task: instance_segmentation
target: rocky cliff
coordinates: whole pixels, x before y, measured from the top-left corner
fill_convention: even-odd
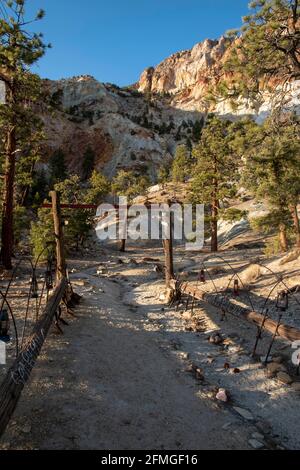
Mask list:
[[[258,119],[264,119],[272,107],[272,97],[265,91],[262,102],[258,107],[254,103],[246,102],[241,102],[238,110],[233,110],[229,102],[221,101],[214,108],[207,98],[209,88],[218,83],[220,79],[226,77],[223,66],[232,45],[231,41],[222,36],[219,40],[207,40],[197,44],[191,49],[174,54],[155,67],[148,68],[143,72],[137,85],[138,91],[155,94],[168,94],[170,98],[170,104],[173,108],[189,111],[197,111],[204,114],[209,111],[215,112],[221,115],[253,115]],[[286,104],[287,108],[300,108],[300,81],[292,83],[287,90],[287,99]]]
[[[171,95],[171,103],[175,106],[181,109],[192,110],[206,112],[207,104],[205,98],[209,86],[218,81],[222,71],[222,64],[226,56],[228,48],[228,41],[223,37],[216,41],[208,39],[201,43],[196,44],[192,49],[176,53],[165,60],[156,67],[150,67],[144,71],[138,83],[138,89],[143,92],[150,91],[153,93],[167,93]]]
[[[64,150],[70,171],[80,173],[82,165],[82,157],[88,145],[92,147],[96,156],[96,168],[111,177],[120,169],[131,169],[142,174],[146,173],[154,180],[158,169],[163,162],[168,163],[172,158],[177,142],[184,141],[193,137],[194,126],[200,119],[202,115],[197,112],[189,112],[174,108],[168,104],[168,100],[158,97],[154,100],[150,100],[146,94],[138,91],[133,87],[122,89],[114,85],[100,83],[90,76],[82,76],[60,81],[47,83],[55,110],[52,114],[45,113],[43,117],[45,123],[47,139],[44,149],[46,163],[53,151],[59,148]]]
[[[190,145],[197,140],[197,129],[208,111],[214,111],[221,115],[254,114],[257,119],[264,119],[272,107],[271,99],[266,92],[263,104],[258,108],[253,107],[253,103],[242,103],[238,112],[233,110],[228,102],[221,102],[212,110],[206,99],[209,86],[221,79],[223,72],[223,65],[230,43],[223,36],[219,41],[207,40],[194,46],[191,50],[176,53],[157,66],[148,68],[143,72],[137,84],[121,89],[115,85],[100,83],[90,76],[84,76],[53,82],[48,81],[47,84],[55,109],[53,113],[44,115],[46,127],[47,141],[45,147],[45,163],[55,149],[62,148],[65,152],[68,164],[71,172],[81,172],[83,154],[88,146],[92,147],[96,156],[96,168],[111,177],[120,169],[132,169],[142,174],[147,173],[154,180],[161,163],[167,164],[172,158],[177,144],[183,142]],[[287,106],[300,109],[300,82],[293,82],[288,93]]]

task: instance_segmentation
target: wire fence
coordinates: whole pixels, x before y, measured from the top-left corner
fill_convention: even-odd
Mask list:
[[[187,288],[191,285],[196,292],[200,286],[203,291],[216,295],[221,301],[220,303],[225,305],[229,303],[238,307],[260,314],[261,321],[257,329],[257,333],[254,338],[253,356],[255,354],[263,333],[266,321],[270,319],[275,322],[275,330],[271,337],[270,344],[266,352],[266,361],[267,361],[281,326],[286,325],[300,329],[300,300],[298,296],[300,292],[300,286],[290,286],[287,278],[283,275],[277,273],[260,261],[255,261],[261,270],[255,282],[245,283],[242,274],[254,263],[243,264],[237,268],[222,256],[218,254],[210,254],[198,263],[193,265],[193,272],[188,274],[183,281],[178,271],[175,276],[177,287],[177,293],[172,300],[170,306],[176,306],[176,310],[183,308],[188,309],[190,304],[193,312],[198,301],[192,294],[193,290]],[[268,282],[264,284],[263,280],[267,278]]]
[[[55,283],[54,279],[56,267],[54,252],[51,247],[45,247],[34,262],[30,258],[22,257],[16,264],[12,272],[7,276],[3,275],[0,279],[0,341],[6,345],[6,365],[8,368],[22,350],[28,337],[37,321],[39,320],[41,312],[48,300]],[[0,374],[5,372],[6,367],[1,367]]]

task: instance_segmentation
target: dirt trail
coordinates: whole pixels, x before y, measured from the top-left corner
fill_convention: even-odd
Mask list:
[[[84,279],[84,286],[79,281],[76,290],[84,295],[84,300],[76,313],[77,319],[67,318],[71,325],[64,327],[65,336],[50,334],[32,375],[30,382],[25,389],[17,410],[0,444],[0,449],[186,449],[241,449],[248,448],[249,433],[253,432],[253,426],[241,420],[230,411],[207,399],[191,375],[186,373],[187,361],[174,356],[164,346],[163,332],[147,329],[145,316],[136,309],[131,308],[123,303],[123,292],[118,283],[95,275],[97,269],[91,268],[75,275],[79,279]]]

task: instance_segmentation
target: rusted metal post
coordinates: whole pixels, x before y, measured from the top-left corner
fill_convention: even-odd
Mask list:
[[[52,202],[52,211],[53,215],[55,236],[56,244],[57,266],[57,270],[56,275],[58,281],[62,279],[67,277],[67,272],[65,255],[64,244],[64,240],[62,220],[61,213],[60,198],[59,194],[55,191],[51,191],[50,194]]]

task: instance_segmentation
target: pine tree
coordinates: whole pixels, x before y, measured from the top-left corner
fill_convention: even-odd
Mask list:
[[[297,245],[300,246],[300,229],[297,208],[300,196],[300,152],[299,119],[296,115],[282,116],[279,122],[270,118],[261,126],[253,123],[244,136],[244,161],[243,184],[252,191],[256,198],[267,202],[271,213],[258,221],[258,225],[273,230],[277,230],[282,251],[287,251],[288,247],[287,232],[289,226],[293,224]]]
[[[236,188],[235,184],[238,177],[238,161],[231,145],[234,135],[233,124],[229,122],[216,117],[210,117],[207,121],[199,143],[193,150],[193,156],[197,160],[191,185],[192,198],[195,203],[203,203],[208,207],[211,238],[211,250],[214,252],[218,251],[218,221],[220,213],[220,204],[227,198],[232,198],[236,193]]]
[[[244,23],[241,29],[229,32],[229,37],[236,38],[225,66],[226,80],[219,85],[219,91],[223,94],[230,96],[233,100],[242,96],[247,99],[258,100],[260,91],[268,88],[269,84],[274,93],[274,82],[289,84],[292,81],[300,78],[300,5],[299,0],[255,0],[250,3],[251,13],[242,19]],[[275,90],[278,94],[279,89]]]
[[[187,150],[191,153],[192,153],[193,147],[193,145],[190,138],[188,136],[186,139],[186,144]]]
[[[111,184],[107,178],[101,173],[94,170],[89,180],[89,186],[84,197],[84,202],[92,204],[100,204],[103,200],[105,196],[109,193],[111,188]]]
[[[128,202],[132,202],[135,197],[145,194],[146,190],[150,185],[150,178],[146,175],[144,176],[138,175],[131,171],[120,170],[117,174],[113,179],[111,188],[114,195],[120,196],[124,196],[128,198]],[[125,251],[126,241],[125,239],[121,239],[120,251],[123,252]]]
[[[95,160],[95,154],[91,146],[88,146],[83,156],[82,170],[83,178],[84,180],[89,179],[91,175],[93,170],[94,170]]]
[[[159,184],[164,184],[169,180],[170,176],[170,170],[168,166],[164,165],[162,165],[159,169],[157,176],[157,180]]]
[[[185,145],[179,145],[176,150],[175,156],[172,165],[171,174],[173,182],[185,182],[188,177],[191,173],[191,159],[189,151]]]
[[[13,252],[14,228],[13,216],[14,210],[14,191],[16,167],[16,157],[17,153],[22,157],[24,141],[23,137],[25,128],[28,140],[29,141],[32,134],[31,119],[33,115],[31,106],[37,99],[40,93],[40,82],[37,76],[33,75],[29,72],[29,67],[39,60],[45,52],[45,46],[40,35],[29,32],[31,22],[25,19],[25,0],[2,1],[2,16],[0,20],[0,79],[4,81],[6,86],[6,105],[0,105],[0,130],[4,140],[3,152],[5,159],[5,167],[2,224],[2,234],[1,259],[3,266],[7,269],[11,269],[12,265],[11,260]],[[41,9],[36,16],[35,21],[43,18],[44,13]]]
[[[71,204],[85,203],[90,204],[101,204],[107,194],[110,190],[110,183],[102,174],[94,171],[87,183],[82,183],[78,175],[73,175],[55,185],[55,190],[59,192],[62,203]],[[73,247],[77,250],[82,246],[88,237],[94,224],[95,211],[91,209],[83,209],[63,209],[63,218],[69,223],[64,227],[65,243],[66,249],[70,251]],[[39,209],[37,220],[31,224],[31,231],[30,238],[33,249],[33,253],[35,257],[46,247],[47,242],[53,240],[53,223],[49,209]]]
[[[120,170],[117,174],[112,181],[112,191],[115,195],[120,196],[125,196],[131,201],[136,197],[145,193],[146,189],[150,186],[150,181],[148,176],[138,175],[131,171]]]
[[[50,172],[50,177],[52,186],[60,182],[64,181],[67,177],[67,169],[65,161],[65,154],[62,149],[57,149],[52,155],[49,162]]]
[[[49,192],[49,180],[46,175],[46,171],[43,169],[35,172],[33,176],[33,182],[31,188],[31,203],[35,205],[41,204],[43,200],[45,200],[46,199]]]
[[[37,259],[50,242],[55,242],[55,235],[53,229],[53,219],[50,209],[40,208],[37,214],[37,220],[31,223],[30,234],[30,243],[32,248],[32,252],[34,259]],[[41,261],[45,260],[48,252],[44,251],[44,255],[41,256]]]
[[[199,120],[196,120],[193,125],[193,129],[192,133],[193,139],[194,142],[198,142],[200,140],[201,134],[203,127],[204,123],[203,119]]]

